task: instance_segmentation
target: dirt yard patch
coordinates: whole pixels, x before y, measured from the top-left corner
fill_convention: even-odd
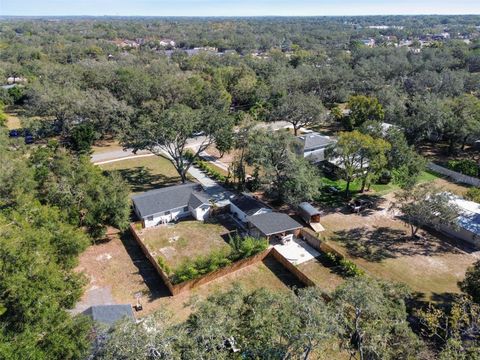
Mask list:
[[[17,113],[10,111],[5,113],[7,118],[7,120],[6,125],[9,130],[14,129],[18,129],[22,127],[20,118],[19,118]]]
[[[139,235],[154,258],[161,256],[166,262],[169,267],[173,270],[187,260],[192,260],[202,256],[206,256],[214,252],[224,252],[228,254],[232,249],[228,244],[228,234],[233,230],[227,228],[221,224],[216,224],[204,223],[193,220],[187,220],[175,224],[171,224],[143,230]]]
[[[390,203],[385,197],[376,209],[359,215],[346,212],[332,212],[322,218],[322,224],[327,230],[326,235],[330,245],[345,254],[372,275],[395,281],[402,282],[410,286],[412,290],[420,293],[432,299],[451,293],[459,292],[457,282],[463,279],[466,269],[480,257],[480,252],[468,248],[455,246],[453,240],[437,234],[421,231],[421,239],[412,240],[409,235],[409,228],[389,211]]]
[[[128,231],[120,237],[114,236],[110,241],[91,246],[80,256],[80,263],[76,270],[84,272],[88,281],[83,298],[78,305],[78,309],[85,309],[89,306],[100,303],[111,302],[122,304],[136,304],[136,294],[141,294],[141,300],[144,310],[136,314],[137,317],[142,317],[161,309],[165,309],[173,314],[175,320],[179,322],[185,320],[191,311],[190,299],[203,299],[216,291],[226,291],[234,287],[240,286],[250,291],[261,288],[265,288],[277,292],[286,292],[291,291],[289,286],[302,287],[291,274],[279,264],[270,258],[213,281],[188,292],[172,297],[154,268],[142,252],[140,248]]]
[[[180,182],[180,177],[170,161],[163,157],[159,156],[146,157],[123,160],[101,165],[98,165],[104,170],[113,171],[113,170],[117,171],[130,186],[132,192],[135,193],[142,192],[168,185]]]

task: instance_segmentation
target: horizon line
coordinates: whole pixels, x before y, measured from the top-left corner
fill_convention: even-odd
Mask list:
[[[480,12],[478,13],[417,13],[413,14],[399,13],[369,14],[339,14],[319,15],[321,14],[313,15],[277,15],[273,14],[265,15],[142,15],[138,14],[132,15],[113,15],[109,14],[97,15],[81,14],[83,15],[73,14],[41,15],[24,15],[4,14],[0,15],[0,18],[11,17],[36,18],[69,17],[120,17],[124,18],[133,17],[158,18],[249,18],[276,17],[291,18],[300,17],[304,18],[327,17],[369,17],[392,16],[402,16],[406,17],[411,16],[480,16]]]

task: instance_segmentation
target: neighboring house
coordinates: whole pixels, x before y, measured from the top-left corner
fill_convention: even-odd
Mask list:
[[[371,48],[375,47],[375,39],[371,38],[367,38],[369,39],[362,39],[361,42],[366,46]]]
[[[247,222],[247,217],[272,212],[272,210],[259,201],[249,196],[245,195],[241,195],[234,198],[230,200],[230,212],[237,218],[243,222]]]
[[[26,78],[21,77],[17,77],[11,76],[7,78],[7,84],[11,85],[12,84],[26,83],[28,82]]]
[[[335,140],[328,136],[325,136],[315,132],[311,133],[298,136],[298,138],[302,144],[301,151],[303,151],[303,156],[314,163],[317,163],[325,160],[325,149],[331,145],[335,143]]]
[[[83,314],[89,316],[97,323],[109,326],[113,325],[118,321],[126,318],[130,320],[135,321],[135,319],[132,308],[131,304],[121,304],[117,305],[98,305],[92,306],[83,312]]]
[[[176,44],[174,40],[168,39],[162,39],[162,41],[161,39],[159,43],[160,45],[161,46],[166,47],[168,46],[175,47]]]
[[[451,202],[457,206],[460,210],[460,215],[457,219],[457,227],[453,228],[444,224],[440,224],[440,228],[444,233],[469,243],[480,249],[480,204],[475,202],[466,200],[453,195],[451,197]]]
[[[269,239],[272,237],[277,237],[282,238],[289,235],[299,236],[300,230],[303,226],[285,213],[270,212],[261,214],[247,217],[249,232],[252,236],[259,238],[265,238]]]
[[[146,228],[175,221],[186,217],[191,216],[200,221],[206,220],[209,216],[211,207],[209,195],[205,192],[199,184],[190,183],[180,185],[172,186],[146,192],[132,197],[134,211],[138,217],[142,220],[143,227]]]

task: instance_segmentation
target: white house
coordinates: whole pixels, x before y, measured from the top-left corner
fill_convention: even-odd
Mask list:
[[[249,196],[245,195],[241,195],[234,198],[230,200],[230,212],[237,218],[241,221],[245,223],[247,222],[247,217],[272,212],[272,210],[257,200]]]
[[[325,136],[315,132],[311,133],[305,134],[298,137],[302,145],[300,150],[303,152],[303,156],[312,162],[317,163],[325,160],[325,149],[336,142],[336,141],[328,136]]]
[[[480,204],[452,195],[451,198],[451,202],[459,208],[460,214],[457,220],[457,226],[454,228],[448,225],[440,224],[440,230],[449,235],[467,242],[480,249]]]
[[[132,197],[134,211],[138,218],[142,220],[143,227],[146,228],[175,221],[192,215],[196,220],[203,221],[207,219],[210,213],[211,206],[209,195],[203,191],[200,185],[192,183],[185,184],[163,188],[146,192]]]
[[[163,39],[159,41],[159,45],[165,47],[169,46],[174,47],[175,47],[176,44],[174,40],[168,39]]]

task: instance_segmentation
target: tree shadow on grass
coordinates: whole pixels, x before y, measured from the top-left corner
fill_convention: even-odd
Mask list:
[[[306,287],[301,281],[279,262],[272,256],[267,256],[262,262],[280,281],[290,288],[296,289],[300,289]]]
[[[406,231],[387,227],[374,227],[373,229],[362,227],[349,230],[337,231],[334,235],[334,240],[344,244],[348,253],[353,256],[362,258],[372,262],[379,262],[386,259],[395,258],[402,256],[410,256],[417,255],[430,256],[445,253],[459,253],[460,251],[449,243],[442,241],[435,237],[427,233],[423,236],[418,238],[413,238]]]
[[[166,186],[166,185],[176,183],[180,181],[180,176],[171,177],[161,174],[152,174],[148,168],[144,166],[134,167],[135,168],[122,169],[116,170],[126,182],[130,185],[132,192],[142,192]]]
[[[137,272],[142,278],[149,290],[148,299],[150,302],[156,299],[164,297],[170,297],[171,293],[154,267],[143,253],[140,247],[128,230],[122,233],[120,238],[132,261],[138,270]]]

